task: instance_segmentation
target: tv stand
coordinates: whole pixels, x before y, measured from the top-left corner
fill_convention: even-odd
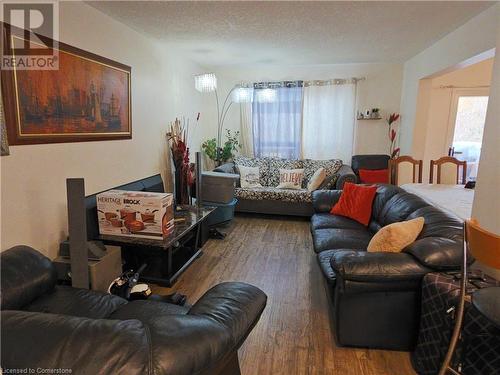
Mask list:
[[[208,229],[202,224],[215,209],[214,207],[181,206],[181,210],[174,212],[174,232],[162,240],[142,238],[105,235],[99,235],[98,239],[108,245],[120,246],[122,250],[122,258],[124,262],[124,270],[131,269],[137,269],[146,262],[146,268],[141,274],[140,280],[147,282],[169,287],[173,285],[178,277],[202,254],[202,238],[207,236],[201,232]]]

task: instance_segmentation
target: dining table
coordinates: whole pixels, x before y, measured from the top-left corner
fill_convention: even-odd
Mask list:
[[[424,199],[430,203],[441,208],[442,209],[453,213],[460,218],[464,220],[471,218],[472,207],[474,198],[474,189],[469,189],[460,184],[436,184],[414,183],[400,185],[401,188],[410,193],[412,193]]]

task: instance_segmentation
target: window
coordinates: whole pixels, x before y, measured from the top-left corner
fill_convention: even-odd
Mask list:
[[[340,159],[347,162],[351,160],[355,121],[356,78],[349,79],[333,79],[325,81],[293,81],[258,83],[253,84],[253,101],[242,108],[241,117],[243,140],[251,138],[252,142],[242,142],[246,144],[252,143],[253,156],[260,157],[272,157],[292,159],[308,158],[313,159]]]
[[[253,139],[254,155],[257,157],[275,157],[293,159],[298,159],[301,155],[301,131],[302,109],[302,81],[296,82],[287,82],[267,84],[268,83],[259,83],[254,85],[252,112]]]

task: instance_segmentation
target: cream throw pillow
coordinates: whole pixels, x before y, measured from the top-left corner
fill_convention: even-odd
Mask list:
[[[319,188],[325,179],[326,177],[326,172],[325,168],[321,167],[316,170],[310,179],[310,180],[307,185],[307,189],[310,193],[311,192]]]
[[[303,179],[304,175],[304,169],[279,169],[280,177],[280,182],[277,188],[282,189],[301,189]]]
[[[381,228],[372,238],[367,248],[368,252],[400,252],[407,246],[414,242],[422,230],[424,223],[424,217],[419,217],[414,219],[406,221],[394,223]]]
[[[248,167],[240,165],[238,167],[240,174],[240,184],[242,188],[251,188],[262,187],[259,181],[260,176],[259,171],[259,167]]]

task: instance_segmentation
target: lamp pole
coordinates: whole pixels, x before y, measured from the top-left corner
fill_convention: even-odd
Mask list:
[[[232,99],[230,99],[233,92],[238,86],[234,86],[228,93],[223,103],[222,108],[220,106],[217,89],[214,90],[216,99],[217,113],[217,132],[216,155],[216,162],[218,167],[221,163],[222,151],[223,151],[222,146],[222,134],[224,121],[229,109],[233,103]]]

